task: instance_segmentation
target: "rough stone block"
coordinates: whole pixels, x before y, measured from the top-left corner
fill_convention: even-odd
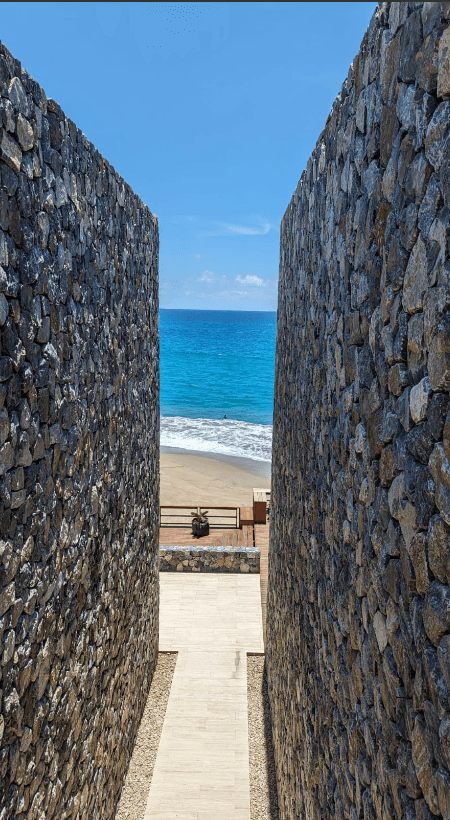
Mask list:
[[[426,418],[428,406],[431,394],[431,386],[428,377],[424,377],[418,384],[411,388],[410,395],[410,411],[413,422],[418,423]]]
[[[439,43],[438,58],[437,96],[442,97],[450,93],[450,28],[446,28],[442,33]]]

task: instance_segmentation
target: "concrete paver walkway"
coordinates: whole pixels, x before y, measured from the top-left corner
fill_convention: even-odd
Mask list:
[[[144,820],[250,820],[246,652],[263,652],[259,575],[161,573],[160,577],[161,591],[160,622],[160,651],[179,651]]]

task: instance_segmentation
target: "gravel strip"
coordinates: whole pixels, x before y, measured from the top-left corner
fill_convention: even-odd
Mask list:
[[[157,666],[155,671],[141,723],[138,731],[134,748],[123,789],[115,820],[143,820],[149,792],[167,705],[178,653],[159,653]]]
[[[248,720],[249,726],[249,755],[250,777],[250,820],[279,820],[277,790],[271,727],[271,720],[265,664],[265,656],[257,656],[247,655]]]

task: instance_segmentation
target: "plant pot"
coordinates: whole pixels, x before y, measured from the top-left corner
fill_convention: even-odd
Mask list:
[[[200,522],[196,521],[192,521],[192,534],[197,537],[201,537],[209,534],[209,521]]]

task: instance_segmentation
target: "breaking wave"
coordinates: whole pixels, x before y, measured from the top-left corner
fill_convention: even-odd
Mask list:
[[[272,425],[255,424],[231,419],[195,419],[179,417],[161,417],[161,445],[183,449],[222,454],[270,462],[272,446]]]

